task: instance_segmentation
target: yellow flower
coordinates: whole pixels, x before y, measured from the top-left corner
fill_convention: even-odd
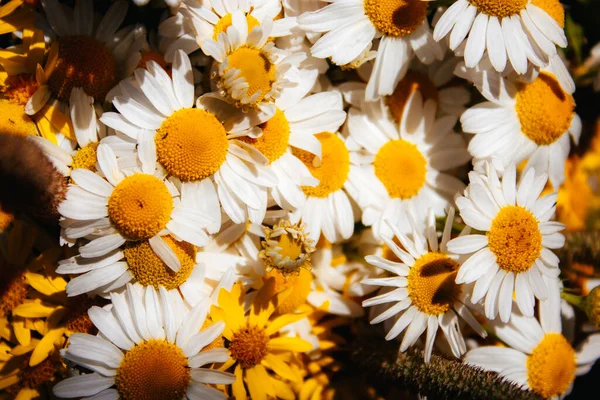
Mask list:
[[[227,339],[231,359],[222,366],[223,370],[235,367],[234,372],[236,379],[232,386],[233,397],[239,400],[247,399],[247,391],[253,400],[261,400],[269,398],[295,399],[290,383],[300,383],[302,376],[291,368],[288,362],[290,353],[305,352],[311,350],[312,346],[309,342],[296,337],[284,336],[280,332],[284,327],[305,317],[305,314],[285,314],[272,318],[276,309],[292,291],[287,289],[271,297],[272,287],[275,283],[273,279],[269,279],[253,298],[248,315],[244,310],[245,293],[240,282],[233,286],[231,293],[222,288],[219,294],[218,308],[214,308],[212,314],[214,320],[223,320],[226,324],[223,336]]]
[[[557,214],[559,221],[565,224],[567,231],[577,231],[585,229],[587,219],[590,208],[593,195],[592,189],[589,184],[588,175],[584,169],[584,165],[578,156],[574,156],[566,160],[565,171],[565,181],[558,191],[557,208]]]
[[[24,0],[11,0],[1,6],[0,7],[0,35],[3,34],[10,33],[21,30],[25,28],[33,28],[35,21],[35,14],[31,8],[23,3],[31,3]]]

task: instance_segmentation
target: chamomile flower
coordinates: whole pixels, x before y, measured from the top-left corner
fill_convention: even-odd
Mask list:
[[[405,75],[409,63],[415,54],[423,63],[430,63],[436,59],[442,59],[441,47],[433,40],[427,17],[428,3],[418,0],[365,0],[337,0],[317,11],[304,14],[298,17],[299,26],[306,31],[326,33],[311,48],[312,55],[319,58],[331,58],[336,65],[349,64],[367,50],[375,38],[381,37],[372,73],[366,91],[367,101],[377,99],[381,96],[391,94],[399,81]]]
[[[351,193],[363,211],[362,220],[365,225],[373,226],[375,235],[391,236],[389,228],[382,222],[387,219],[402,232],[409,232],[408,219],[409,214],[417,223],[424,223],[428,208],[433,208],[436,215],[442,215],[451,198],[465,186],[456,178],[443,172],[466,163],[470,159],[463,138],[451,130],[456,117],[448,116],[435,119],[436,103],[432,98],[423,103],[421,93],[417,91],[411,94],[403,111],[400,123],[396,124],[388,115],[388,111],[382,102],[365,103],[363,109],[351,108],[348,114],[348,129],[353,145],[351,158],[356,166],[349,178]]]
[[[458,0],[447,9],[436,24],[433,36],[437,42],[450,33],[449,48],[455,51],[461,43],[466,43],[464,51],[465,62],[468,68],[476,66],[486,51],[494,69],[500,72],[506,68],[508,62],[517,73],[522,74],[526,72],[530,63],[539,67],[548,63],[550,57],[556,54],[556,46],[566,47],[567,41],[564,31],[564,10],[558,0],[513,0],[509,1],[487,0]]]
[[[418,225],[412,224],[412,237],[410,238],[392,226],[396,237],[400,241],[400,246],[390,239],[385,238],[385,243],[401,261],[394,262],[378,256],[367,256],[366,261],[391,273],[390,277],[367,279],[362,283],[394,289],[385,293],[363,301],[363,306],[368,307],[388,303],[393,303],[389,308],[370,321],[372,325],[394,317],[398,318],[386,335],[386,340],[393,340],[406,329],[400,348],[402,353],[415,343],[426,330],[425,353],[425,361],[429,362],[438,328],[441,328],[455,357],[459,357],[467,350],[459,325],[459,316],[476,332],[485,338],[486,333],[465,305],[463,287],[455,282],[460,266],[457,255],[450,252],[447,246],[453,224],[454,210],[450,209],[440,243],[437,236],[435,217],[433,213],[429,213],[426,227],[422,230]]]
[[[181,264],[174,251],[161,237],[169,233],[180,239],[201,247],[209,239],[203,229],[213,220],[205,214],[184,204],[174,187],[155,175],[140,173],[125,176],[118,166],[116,157],[108,145],[102,144],[97,149],[99,170],[104,177],[85,169],[73,170],[71,174],[72,183],[69,187],[66,198],[59,206],[59,213],[68,220],[63,221],[64,235],[68,238],[91,237],[92,241],[78,249],[83,258],[94,258],[104,256],[128,242],[147,241],[154,252],[175,272],[180,270]],[[127,263],[116,263],[111,270],[118,277],[127,271]],[[117,261],[111,255],[110,260]]]
[[[52,162],[59,172],[68,177],[72,170],[80,168],[96,171],[97,157],[96,151],[99,144],[99,140],[106,135],[106,129],[103,124],[99,123],[97,119],[97,113],[102,111],[95,107],[93,97],[86,95],[84,91],[80,88],[72,88],[69,102],[70,106],[70,115],[74,133],[77,140],[78,149],[70,152],[46,139],[41,137],[31,137],[42,149],[46,155]]]
[[[559,259],[551,250],[564,246],[565,238],[560,232],[565,225],[549,220],[554,216],[557,193],[539,197],[549,177],[544,173],[536,176],[534,169],[527,170],[517,186],[515,165],[508,166],[500,182],[496,169],[486,163],[486,173],[481,175],[474,171],[469,174],[470,182],[462,197],[456,198],[461,217],[467,225],[486,234],[472,234],[453,239],[447,246],[452,252],[468,256],[461,266],[456,277],[456,283],[475,283],[471,299],[474,304],[484,299],[485,316],[494,320],[499,313],[501,321],[508,322],[511,317],[513,295],[520,310],[527,317],[533,317],[535,298],[544,299],[549,295],[543,275],[556,279],[559,273],[558,265]]]
[[[208,39],[202,43],[202,49],[205,54],[212,56],[215,60],[212,68],[211,75],[217,89],[218,95],[238,108],[247,109],[257,109],[263,112],[273,112],[275,107],[274,103],[285,87],[292,87],[298,85],[300,77],[298,73],[298,66],[306,57],[304,53],[292,54],[277,48],[272,41],[268,41],[273,29],[273,22],[267,20],[249,31],[248,23],[242,12],[237,11],[232,14],[232,24],[226,31],[219,34],[216,40]]]
[[[42,4],[46,13],[47,21],[53,30],[50,34],[58,36],[50,48],[46,68],[37,70],[35,75],[38,87],[29,100],[26,109],[27,114],[34,115],[48,103],[68,102],[73,88],[81,87],[86,94],[93,97],[97,101],[103,101],[107,93],[118,81],[119,69],[127,54],[127,46],[118,46],[122,42],[115,37],[117,30],[123,21],[128,7],[128,2],[122,0],[114,3],[99,22],[94,12],[93,0],[78,0],[74,9],[67,9],[55,0],[45,0]],[[73,16],[71,22],[69,15]]]
[[[535,318],[522,316],[517,309],[509,324],[492,322],[493,331],[507,346],[487,346],[479,347],[468,352],[465,357],[466,363],[496,372],[506,379],[547,399],[561,399],[571,391],[575,377],[587,373],[600,355],[600,334],[591,335],[576,349],[571,346],[572,338],[567,327],[561,321],[560,290],[556,281],[551,283],[548,300],[541,302],[539,323]]]
[[[118,399],[175,398],[181,399],[226,398],[223,393],[206,384],[231,384],[236,378],[231,374],[204,367],[214,363],[221,363],[230,359],[226,348],[215,348],[205,351],[201,351],[222,334],[225,325],[219,321],[201,331],[211,304],[208,299],[189,310],[181,304],[176,303],[164,288],[157,290],[152,287],[142,289],[129,286],[124,294],[112,294],[112,307],[92,307],[88,314],[102,335],[95,336],[83,334],[72,335],[68,347],[61,353],[64,358],[94,372],[71,377],[57,384],[53,390],[56,396],[64,398],[77,398],[100,395]]]
[[[547,172],[554,187],[558,187],[564,180],[565,161],[570,149],[570,136],[576,144],[581,134],[581,120],[574,111],[575,103],[572,95],[561,86],[556,76],[544,70],[531,82],[512,82],[492,72],[474,71],[471,78],[488,101],[473,106],[461,116],[462,129],[468,133],[476,134],[469,144],[469,152],[477,159],[495,157],[502,161],[505,167],[512,163],[516,164],[528,158],[526,169],[533,168],[539,173]]]
[[[190,201],[186,206],[206,212],[214,217],[214,223],[209,226],[210,233],[217,233],[221,225],[221,208],[235,223],[244,223],[249,219],[260,224],[265,214],[267,202],[267,188],[275,184],[277,178],[265,168],[268,160],[253,146],[238,139],[261,131],[249,132],[253,125],[262,123],[273,115],[260,112],[249,112],[245,114],[210,94],[199,97],[194,108],[194,89],[192,69],[188,56],[181,50],[176,53],[172,71],[172,78],[154,61],[147,62],[147,69],[136,69],[135,80],[125,80],[120,83],[122,95],[114,98],[113,104],[120,113],[110,112],[102,114],[101,121],[123,135],[106,138],[106,143],[119,152],[119,162],[151,173],[156,169],[163,170],[182,192],[188,192]]]

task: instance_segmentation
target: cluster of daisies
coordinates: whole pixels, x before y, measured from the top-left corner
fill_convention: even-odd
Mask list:
[[[556,215],[558,192],[570,182],[568,156],[582,129],[572,96],[575,86],[559,52],[566,45],[564,9],[558,0],[456,0],[444,8],[423,0],[167,0],[146,6],[147,1],[9,1],[0,7],[0,33],[11,37],[11,45],[0,49],[0,133],[27,136],[31,146],[38,146],[68,183],[66,199],[60,203],[60,238],[32,221],[2,213],[0,243],[0,389],[8,398],[163,399],[317,399],[334,397],[333,377],[340,367],[334,351],[348,348],[354,325],[366,320],[381,330],[381,341],[397,340],[400,353],[411,347],[421,348],[425,364],[436,354],[488,370],[545,398],[558,398],[570,392],[575,376],[586,373],[600,355],[600,333],[573,340],[574,309],[560,298],[563,286],[557,251],[565,245],[563,219]]]

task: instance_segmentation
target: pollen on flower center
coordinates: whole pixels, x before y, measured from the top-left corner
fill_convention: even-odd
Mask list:
[[[530,139],[538,145],[548,145],[559,139],[569,129],[573,115],[575,104],[572,96],[563,91],[559,83],[553,75],[546,73],[541,73],[534,82],[527,84],[522,84],[516,97],[516,110],[521,126],[522,132]]]
[[[24,112],[24,108],[22,105],[14,103],[4,99],[0,99],[0,130],[4,133],[17,136],[22,136],[37,135],[37,127],[30,117]]]
[[[25,299],[26,299],[28,286],[24,276],[24,271],[16,266],[8,264],[2,260],[0,260],[0,317],[4,317],[9,315],[13,309],[22,304]]]
[[[270,229],[265,227],[265,240],[261,243],[263,249],[259,252],[259,256],[263,259],[267,272],[275,268],[286,274],[295,273],[300,272],[300,268],[310,269],[311,266],[310,261],[311,254],[315,251],[314,242],[305,231],[305,225],[292,224],[288,221],[281,221]]]
[[[532,353],[527,359],[527,371],[528,383],[532,391],[539,394],[545,398],[550,398],[557,397],[565,393],[574,379],[576,370],[576,355],[574,350],[568,342],[565,337],[558,333],[550,333],[545,335],[538,345],[534,349]]]
[[[68,296],[66,309],[68,310],[66,314],[66,319],[64,324],[68,331],[74,333],[84,333],[93,334],[97,333],[97,329],[91,320],[88,314],[88,310],[93,306],[104,306],[108,301],[99,296],[95,296],[94,298],[90,298],[87,294],[77,296],[69,297]]]
[[[498,213],[492,222],[491,228],[487,234],[488,238],[489,248],[496,257],[496,261],[500,267],[505,270],[517,273],[527,271],[534,263],[541,253],[542,247],[542,235],[539,228],[539,223],[533,214],[525,208],[518,206],[504,206]]]
[[[233,358],[239,363],[242,368],[250,368],[260,363],[267,354],[268,350],[267,346],[269,341],[269,338],[263,328],[247,324],[247,325],[234,332],[229,346],[229,350],[232,358]]]
[[[164,166],[168,173],[186,182],[193,181],[199,181],[216,173],[225,161],[228,145],[227,134],[223,126],[214,115],[203,110],[195,108],[186,108],[175,112],[164,121],[156,133],[155,140],[158,161]]]
[[[224,63],[226,66],[222,73],[227,75],[232,74],[239,74],[235,83],[229,84],[228,82],[233,76],[225,78],[221,83],[221,85],[233,99],[243,104],[256,105],[271,98],[273,85],[276,79],[276,66],[270,59],[268,55],[259,49],[248,47],[240,47],[229,54]],[[243,97],[236,93],[241,91]]]
[[[451,259],[445,254],[434,252],[430,252],[420,257],[410,269],[408,277],[408,294],[414,305],[422,312],[431,315],[437,315],[442,314],[450,310],[452,306],[461,294],[461,287],[455,283],[457,272],[459,267],[458,263]]]
[[[290,135],[290,130],[289,123],[285,115],[281,110],[277,109],[277,110],[273,117],[263,124],[259,125],[263,132],[261,136],[257,138],[243,137],[238,139],[252,145],[258,150],[272,163],[281,157],[287,151]]]
[[[423,97],[424,101],[431,99],[435,100],[437,105],[439,98],[439,94],[437,89],[427,75],[412,71],[409,71],[403,79],[398,84],[392,94],[385,97],[385,101],[392,117],[398,123],[400,122],[405,105],[413,92],[419,91]]]
[[[502,18],[520,13],[520,11],[526,7],[528,0],[469,0],[477,9],[478,11],[490,16],[494,16]]]
[[[297,274],[284,274],[281,270],[273,269],[267,273],[263,280],[274,279],[276,283],[272,286],[266,286],[272,288],[272,292],[267,292],[271,297],[288,288],[292,288],[291,293],[281,302],[277,306],[276,313],[281,315],[295,312],[301,306],[305,304],[311,289],[312,279],[312,273],[306,269],[300,269]]]
[[[28,74],[22,74],[17,76],[7,77],[6,88],[4,92],[6,99],[13,103],[24,107],[28,101],[37,90],[39,86],[35,77],[35,76]]]
[[[95,172],[96,168],[95,166],[97,162],[97,148],[100,142],[93,142],[78,150],[72,158],[72,169],[84,168]]]
[[[364,9],[365,13],[377,30],[387,36],[402,37],[410,34],[419,26],[426,17],[428,4],[421,0],[364,0]]]
[[[103,100],[110,89],[114,86],[117,76],[117,67],[114,57],[104,44],[92,37],[86,36],[66,36],[58,39],[58,54],[55,67],[48,79],[48,85],[54,95],[62,101],[68,101],[73,87],[80,87],[90,96],[97,100]]]
[[[165,184],[159,179],[152,175],[142,174],[135,174],[122,180],[114,189],[108,201],[108,214],[111,221],[123,236],[131,240],[144,240],[153,237],[163,229],[169,221],[173,207],[173,200]]]
[[[307,167],[313,176],[319,180],[319,185],[315,187],[303,186],[302,189],[307,196],[323,198],[336,191],[342,189],[348,177],[350,168],[350,159],[349,152],[343,140],[333,133],[327,132],[322,132],[314,136],[320,141],[322,148],[322,158],[320,163],[315,155],[306,151],[294,148],[292,153],[301,160]]]
[[[229,13],[222,17],[218,21],[214,26],[213,31],[213,40],[217,41],[219,34],[226,31],[232,24],[232,14]],[[248,27],[248,33],[250,33],[256,26],[260,26],[260,22],[254,17],[250,15],[246,15],[246,19]]]
[[[383,145],[377,153],[375,157],[374,164],[375,175],[384,185],[390,197],[394,198],[407,199],[417,195],[425,183],[427,170],[426,167],[427,162],[425,158],[415,145],[402,139],[389,141]]]
[[[137,345],[126,353],[117,371],[115,379],[116,388],[121,399],[132,400],[152,399],[161,400],[181,399],[185,397],[190,381],[190,370],[187,358],[177,346],[162,340],[151,340]]]
[[[180,262],[181,267],[178,272],[175,272],[164,263],[155,253],[147,241],[133,242],[127,243],[123,251],[129,269],[138,283],[145,286],[153,286],[158,289],[159,286],[163,286],[168,290],[176,289],[184,283],[191,274],[195,265],[196,251],[195,246],[186,242],[174,240],[171,236],[161,237],[173,251]]]

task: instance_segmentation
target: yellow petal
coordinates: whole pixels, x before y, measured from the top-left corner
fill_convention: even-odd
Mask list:
[[[233,287],[231,293],[222,288],[219,293],[219,305],[223,310],[225,314],[227,327],[232,331],[236,331],[246,324],[246,319],[244,315],[243,302],[243,298],[244,294],[242,290],[242,284],[238,282]]]
[[[230,357],[230,358],[219,367],[218,370],[222,371],[226,371],[232,366],[236,363],[236,360]]]
[[[276,350],[298,352],[304,352],[312,350],[312,345],[308,342],[302,339],[293,337],[278,337],[269,340],[268,347],[271,350]]]
[[[233,396],[236,400],[246,400],[247,396],[243,378],[243,370],[239,364],[235,368],[234,374],[237,380],[232,384],[232,388]]]
[[[31,335],[30,330],[25,327],[25,320],[21,317],[15,317],[13,323],[13,330],[19,344],[26,346],[30,344],[31,340]]]
[[[27,54],[27,66],[28,70],[32,71],[36,69],[43,61],[45,50],[45,46],[44,35],[43,31],[35,29],[33,33]]]
[[[14,384],[19,382],[19,378],[17,374],[2,378],[0,378],[0,390],[2,390]]]
[[[37,127],[42,137],[50,141],[56,145],[58,145],[58,142],[56,138],[56,133],[58,133],[56,130],[44,116],[40,114],[33,115],[33,117],[36,122]]]
[[[284,327],[290,324],[298,321],[304,318],[306,314],[301,313],[297,314],[285,314],[276,318],[271,322],[270,322],[266,328],[266,335],[270,336],[279,331]]]
[[[294,400],[296,397],[289,384],[280,380],[276,379],[272,379],[272,383],[275,393],[276,397],[281,399],[288,400]]]
[[[13,309],[13,315],[21,316],[28,318],[41,318],[49,316],[55,309],[56,307],[51,306],[43,305],[39,300],[34,301],[22,304]]]
[[[267,373],[261,365],[257,365],[254,367],[246,369],[246,380],[250,396],[252,400],[267,400],[267,387],[270,383],[267,375],[266,379],[262,379],[265,377],[258,371],[261,367],[265,374]]]
[[[56,66],[58,59],[58,52],[59,50],[58,45],[59,47],[58,41],[54,41],[51,46],[49,50],[47,60],[44,69],[45,76],[48,77],[52,74]]]
[[[22,388],[19,392],[15,399],[16,400],[30,400],[38,397],[39,396],[39,392],[37,390],[28,388]]]
[[[25,28],[32,28],[34,25],[35,15],[28,7],[24,7],[17,10],[10,15],[7,16],[0,20],[0,34],[10,33]]]
[[[299,400],[309,400],[314,392],[318,385],[318,382],[314,379],[310,379],[306,381],[304,381],[299,394]]]
[[[266,325],[266,323],[272,314],[281,302],[291,294],[292,288],[288,288],[280,292],[273,296],[271,295],[274,291],[275,279],[272,278],[268,279],[257,293],[252,305],[249,318],[250,325],[255,325],[262,328]]]
[[[294,372],[285,362],[275,355],[269,352],[262,361],[262,364],[274,371],[278,375],[283,378],[289,380],[293,382],[301,382],[301,377]]]
[[[34,366],[40,363],[45,360],[48,356],[55,348],[54,343],[63,336],[66,329],[62,328],[51,330],[43,337],[35,348],[31,356],[29,363],[30,366]]]
[[[76,139],[73,126],[69,116],[65,114],[60,111],[54,106],[50,104],[46,104],[46,105],[41,112],[44,116],[57,131],[62,133],[66,137],[73,141],[76,141]]]
[[[26,346],[20,345],[14,346],[11,351],[11,353],[15,356],[20,356],[28,353],[32,351],[39,342],[39,340],[37,339],[32,339],[30,344]]]
[[[23,4],[23,0],[12,0],[7,3],[1,6],[0,7],[0,18],[2,18],[10,14],[19,7]]]
[[[26,272],[25,276],[27,283],[33,287],[37,291],[45,295],[50,296],[60,292],[51,282],[48,277],[44,275],[36,273],[30,272]]]

